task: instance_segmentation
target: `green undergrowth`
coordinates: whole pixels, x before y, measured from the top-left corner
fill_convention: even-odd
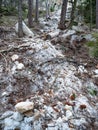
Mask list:
[[[17,22],[17,17],[15,16],[3,16],[0,20],[0,26],[4,26],[11,27],[15,26],[15,25]]]
[[[94,57],[98,58],[98,33],[92,33],[92,36],[97,40],[95,41],[89,41],[85,44],[89,47],[89,53],[90,57]]]

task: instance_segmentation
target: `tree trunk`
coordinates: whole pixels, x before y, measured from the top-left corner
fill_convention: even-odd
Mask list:
[[[0,10],[2,6],[2,0],[0,0]]]
[[[98,30],[98,0],[96,0],[96,27]]]
[[[61,16],[60,21],[58,28],[62,30],[64,30],[66,28],[65,23],[65,19],[66,15],[67,7],[68,0],[63,0],[61,12]]]
[[[74,0],[74,3],[72,5],[71,18],[69,26],[69,28],[72,27],[75,17],[75,14],[74,16],[76,7],[77,1],[78,0]]]
[[[36,4],[35,17],[35,22],[38,22],[39,12],[39,8],[38,10],[39,6],[39,0],[36,0]]]
[[[50,16],[50,14],[49,7],[50,9],[49,4],[49,0],[46,0],[46,17],[47,21]]]
[[[22,0],[18,0],[18,35],[19,37],[23,37],[23,33],[22,20]]]
[[[33,11],[33,0],[28,0],[28,23],[29,27],[32,27],[33,25],[33,21],[32,17]]]
[[[92,0],[90,0],[90,32],[92,29]],[[97,0],[97,1],[98,1],[98,0]]]

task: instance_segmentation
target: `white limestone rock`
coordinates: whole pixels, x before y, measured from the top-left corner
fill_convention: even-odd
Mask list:
[[[2,93],[1,97],[8,96],[9,95],[8,92],[6,92],[6,91]]]
[[[72,117],[72,111],[68,110],[66,112],[66,118],[67,120]]]
[[[78,73],[87,73],[87,70],[83,67],[85,66],[80,65],[78,69]]]
[[[15,54],[11,57],[12,61],[13,61],[17,60],[19,57],[17,54]]]
[[[18,61],[15,62],[16,66],[17,71],[18,70],[22,70],[24,68],[24,64],[23,63],[19,63]]]
[[[10,129],[15,129],[17,126],[19,129],[20,125],[20,122],[14,120],[10,118],[6,118],[4,121],[4,123],[5,129],[12,130]]]
[[[72,106],[66,105],[65,104],[65,109],[68,110],[72,111]]]
[[[28,111],[33,110],[34,106],[34,104],[35,103],[31,102],[27,101],[29,102],[20,102],[15,105],[16,112],[17,111],[21,113],[27,112]]]
[[[12,117],[14,120],[18,121],[22,121],[23,119],[23,115],[21,113],[17,112],[15,112]]]
[[[28,124],[27,123],[23,129],[24,130],[32,130],[32,127]]]
[[[98,69],[94,70],[94,72],[97,76],[98,74]]]

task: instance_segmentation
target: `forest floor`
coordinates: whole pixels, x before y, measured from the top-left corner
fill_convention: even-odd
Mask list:
[[[11,129],[15,129],[15,125],[11,126],[4,123],[6,117],[2,119],[2,113],[9,111],[15,111],[14,106],[19,102],[28,100],[34,102],[34,109],[43,114],[36,119],[41,126],[33,125],[34,129],[39,130],[55,130],[59,129],[62,130],[97,130],[98,126],[98,58],[92,57],[89,54],[89,48],[85,44],[85,42],[81,42],[79,48],[74,49],[70,47],[69,42],[59,42],[55,43],[50,39],[46,39],[46,35],[54,30],[50,27],[54,25],[49,26],[48,23],[50,21],[45,21],[45,27],[47,28],[43,29],[41,24],[34,26],[34,38],[23,37],[25,38],[18,38],[14,31],[14,28],[8,27],[0,26],[0,33],[1,37],[0,42],[0,113],[1,117],[0,119],[0,123],[3,122],[3,126],[0,126],[3,130],[4,127],[6,130]],[[43,121],[40,124],[39,119],[43,117]],[[33,111],[33,117],[36,113],[36,111]],[[24,129],[19,125],[20,130]],[[30,130],[29,126],[27,130]],[[30,117],[27,116],[29,120]],[[26,118],[26,116],[23,117]]]

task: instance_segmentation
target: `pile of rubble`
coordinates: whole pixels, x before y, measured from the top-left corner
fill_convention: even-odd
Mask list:
[[[98,77],[98,69],[96,69],[89,71],[85,68],[85,64],[80,65],[76,66],[76,63],[70,59],[68,59],[63,55],[61,51],[55,49],[55,47],[48,40],[44,41],[36,37],[34,38],[24,38],[14,44],[14,46],[9,42],[10,49],[12,47],[11,51],[7,52],[7,58],[2,56],[5,51],[2,51],[0,67],[0,84],[1,88],[0,93],[1,97],[0,98],[0,108],[1,112],[0,123],[0,128],[6,130],[47,130],[70,130],[70,129],[74,130],[78,130],[97,129],[98,127],[98,105],[97,100],[98,92],[97,85],[94,84],[93,79],[94,77]],[[76,75],[80,74],[80,78]]]

